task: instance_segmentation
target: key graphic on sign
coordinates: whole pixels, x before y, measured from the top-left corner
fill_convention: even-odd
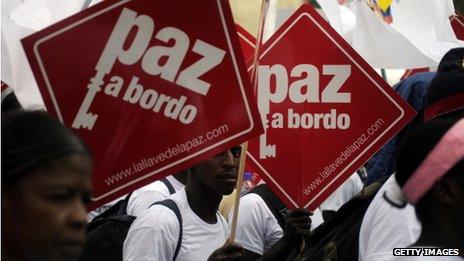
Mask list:
[[[85,97],[73,122],[72,127],[78,129],[82,127],[89,130],[93,130],[92,129],[98,116],[98,115],[89,112],[89,108],[97,93],[97,92],[101,91],[101,87],[103,84],[103,76],[99,76],[99,71],[96,76],[91,78],[90,82],[87,87],[88,89]]]
[[[265,159],[269,157],[275,158],[276,156],[276,146],[272,144],[267,144],[266,138],[266,134],[264,134],[260,136],[260,157],[261,159]]]
[[[259,139],[260,143],[260,159],[275,158],[276,156],[276,146],[273,144],[267,144],[267,131],[269,123],[267,117],[269,113],[269,102],[271,98],[271,92],[266,92],[264,88],[258,88],[258,106],[261,116],[262,121],[265,126],[265,134],[260,135]],[[258,84],[261,82],[259,78],[258,80]],[[259,77],[263,74],[259,74],[258,78]]]

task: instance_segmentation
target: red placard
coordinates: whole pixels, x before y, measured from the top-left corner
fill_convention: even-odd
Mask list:
[[[464,40],[464,16],[461,14],[457,12],[456,13],[456,14],[450,18],[451,24],[455,33],[457,38],[461,40]]]
[[[394,92],[383,80],[330,26],[311,6],[304,4],[292,16],[262,47],[259,59],[258,88],[258,105],[266,132],[258,138],[250,141],[247,161],[255,168],[270,187],[291,207],[305,207],[313,210],[378,150],[415,115],[415,111]]]
[[[184,169],[261,133],[262,127],[246,71],[229,5],[227,0],[203,1],[170,1],[122,0],[118,1],[106,1],[28,37],[23,40],[23,44],[49,113],[60,119],[64,124],[73,128],[90,147],[96,164],[93,180],[93,201],[91,209],[155,180]]]

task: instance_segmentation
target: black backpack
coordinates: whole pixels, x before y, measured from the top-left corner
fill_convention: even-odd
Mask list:
[[[288,260],[319,260],[323,261],[332,260],[350,260],[357,261],[359,250],[359,234],[363,218],[366,211],[371,202],[386,179],[374,183],[364,189],[340,208],[329,221],[325,222],[319,226],[307,237],[305,249],[299,254],[294,252]]]
[[[118,261],[118,260],[122,261],[122,252],[124,241],[131,225],[136,218],[135,216],[127,215],[126,209],[131,193],[126,196],[126,198],[118,202],[101,214],[96,217],[87,225],[86,240],[85,244],[79,258],[82,261]],[[180,232],[179,239],[174,257],[174,261],[177,256],[181,244],[182,232],[182,220],[180,212],[176,203],[169,199],[153,203],[150,207],[154,205],[163,205],[169,208],[175,213],[180,225]],[[162,181],[168,188],[171,195],[175,192],[171,184],[165,178]]]
[[[282,229],[286,228],[285,227],[285,220],[290,211],[287,207],[271,189],[265,184],[260,184],[253,188],[249,193],[253,193],[258,195],[262,198],[277,220]]]

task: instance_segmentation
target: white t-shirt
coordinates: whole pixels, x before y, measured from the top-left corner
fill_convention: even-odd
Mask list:
[[[393,174],[379,190],[365,213],[360,230],[359,241],[359,261],[373,260],[377,261],[386,260],[391,260],[393,257],[393,248],[406,247],[417,241],[421,231],[421,226],[415,214],[414,207],[408,204],[405,208],[400,209],[393,206],[383,198],[384,192],[395,182]]]
[[[361,191],[364,185],[361,179],[357,173],[354,173],[336,190],[321,204],[319,208],[323,211],[327,210],[328,211],[337,211],[340,207],[351,199],[357,194]]]
[[[156,181],[154,182],[134,191],[129,199],[127,207],[127,215],[140,216],[150,205],[156,202],[166,199],[170,196],[169,190],[165,184],[161,181]],[[172,176],[165,177],[171,184],[176,192],[177,192],[184,188],[184,185]]]
[[[248,250],[261,255],[265,252],[283,236],[283,231],[274,215],[261,197],[254,193],[249,193],[241,198],[237,222],[236,243]],[[312,230],[323,222],[321,212],[317,209],[312,217]],[[229,212],[228,220],[232,221],[233,211]]]
[[[165,206],[155,205],[148,209],[134,221],[124,242],[123,253],[123,260],[128,261],[151,261],[155,260],[160,261],[172,261],[180,232],[178,220],[173,211]],[[228,236],[228,226],[224,218],[217,212],[216,217],[218,221],[214,224],[209,224],[205,222],[193,212],[188,203],[185,189],[182,190],[169,197],[178,205],[182,218],[183,224],[182,243],[176,261],[206,260],[213,252],[224,244]]]

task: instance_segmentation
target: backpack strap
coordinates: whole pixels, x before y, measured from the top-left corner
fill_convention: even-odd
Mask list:
[[[168,190],[171,195],[175,193],[176,192],[173,186],[169,181],[167,178],[164,178],[160,180],[161,182],[165,184],[165,185],[168,189]]]
[[[174,201],[170,199],[165,200],[153,203],[150,207],[154,205],[162,205],[172,210],[175,214],[178,220],[180,228],[180,231],[176,248],[174,254],[173,259],[174,261],[177,257],[180,250],[180,247],[182,243],[183,226],[182,217],[179,209],[177,205]]]
[[[253,193],[259,195],[265,202],[277,220],[282,229],[286,228],[285,227],[285,223],[286,215],[287,217],[289,211],[287,207],[277,196],[274,192],[272,192],[266,184],[260,184],[252,189],[249,193]]]

